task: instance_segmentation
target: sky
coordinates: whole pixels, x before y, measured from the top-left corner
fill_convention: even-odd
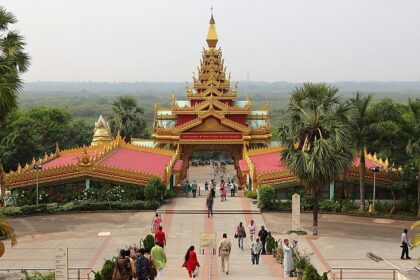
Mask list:
[[[32,58],[32,65],[23,78],[27,81],[96,81],[119,82],[148,81],[192,81],[192,74],[197,68],[207,33],[211,6],[213,6],[219,41],[228,71],[232,71],[232,80],[275,81],[301,82],[306,81],[327,82],[348,80],[363,81],[420,81],[420,1],[415,0],[246,0],[88,0],[3,0],[0,4],[17,16],[19,22],[10,28],[17,29],[26,38],[27,50]]]

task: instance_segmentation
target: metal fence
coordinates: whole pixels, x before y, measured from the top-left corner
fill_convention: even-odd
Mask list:
[[[86,280],[94,279],[94,272],[91,268],[85,267],[68,267],[69,280]],[[49,272],[53,272],[56,270],[53,268],[47,268],[43,267],[37,268],[21,267],[23,268],[0,268],[0,272],[16,272],[27,271],[29,274],[39,272],[37,273],[45,274]]]
[[[351,279],[364,280],[378,279],[385,280],[394,280],[398,279],[398,269],[394,268],[376,268],[354,267],[331,267],[331,271],[333,274],[333,279],[336,280],[353,280]]]

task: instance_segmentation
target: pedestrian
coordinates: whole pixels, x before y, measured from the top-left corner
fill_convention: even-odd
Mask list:
[[[195,180],[194,180],[191,186],[191,189],[193,197],[194,198],[196,197],[196,193],[197,193],[198,186]]]
[[[231,193],[231,197],[234,197],[235,195],[235,187],[232,181],[231,182],[230,180],[228,185]]]
[[[189,192],[191,191],[191,187],[188,180],[187,179],[184,185],[184,189],[186,194],[187,199],[189,196]]]
[[[225,233],[224,232],[223,237],[219,244],[218,253],[219,257],[221,257],[222,272],[226,272],[226,274],[229,274],[229,258],[231,250],[231,243],[227,238],[227,234]]]
[[[261,230],[259,231],[258,236],[259,237],[261,241],[263,246],[262,251],[262,255],[265,255],[266,253],[265,247],[267,238],[268,236],[268,232],[266,231],[264,226],[261,226]]]
[[[251,245],[251,260],[253,265],[258,265],[259,263],[259,258],[262,251],[262,243],[259,239],[258,236],[256,239],[252,241],[250,247]]]
[[[238,240],[238,247],[243,250],[243,241],[245,237],[246,239],[246,234],[245,229],[242,223],[241,221],[237,227],[236,231],[235,236]]]
[[[144,257],[148,259],[151,265],[151,270],[149,276],[149,280],[154,280],[157,275],[157,270],[151,259],[151,257],[150,252],[145,251],[147,252],[144,253]]]
[[[208,212],[208,217],[210,217],[210,213],[212,217],[213,215],[213,207],[214,201],[213,197],[211,193],[210,192],[207,198],[206,203],[206,204]]]
[[[157,213],[156,213],[154,218],[152,219],[151,230],[151,231],[154,235],[158,230],[162,223],[162,219],[160,215]]]
[[[409,246],[408,235],[407,237],[408,230],[406,229],[404,229],[402,235],[401,234],[402,249],[401,260],[402,258],[403,260],[405,255],[405,259],[412,259],[409,256]]]
[[[205,187],[205,191],[208,191],[209,189],[208,185],[209,187],[209,185],[207,181],[206,181],[204,185]]]
[[[249,225],[248,226],[249,233],[250,237],[251,243],[254,241],[256,232],[256,228],[257,228],[255,223],[254,220],[251,220]]]
[[[212,179],[211,182],[211,192],[214,199],[216,194],[215,188],[216,190],[216,183],[214,179]]]
[[[153,263],[153,264],[156,268],[157,272],[157,274],[156,278],[159,278],[163,276],[163,272],[166,265],[167,260],[165,252],[163,248],[156,243],[155,243],[154,247],[151,250],[151,259]]]
[[[144,248],[140,248],[138,252],[138,256],[136,260],[136,271],[137,279],[140,280],[149,280],[150,274],[152,270],[152,266],[150,261],[145,255],[145,250]]]
[[[226,197],[227,193],[226,192],[225,184],[224,180],[221,180],[220,189],[219,188],[221,195],[221,200],[222,202],[227,200]]]
[[[128,257],[130,264],[130,280],[135,279],[136,279],[137,271],[137,264],[136,260],[137,256],[137,253],[133,253],[133,251],[131,250],[126,250],[126,256]]]
[[[194,250],[195,250],[194,246],[190,246],[185,256],[185,260],[183,265],[181,266],[186,268],[188,272],[189,278],[194,278],[198,276],[199,270],[200,265],[198,261],[197,256]]]
[[[121,250],[120,253],[119,257],[117,258],[115,267],[113,273],[112,280],[129,280],[131,276],[131,272],[130,261],[128,257],[126,255],[126,250]]]
[[[166,246],[166,236],[164,232],[163,233],[163,228],[161,225],[158,230],[155,234],[155,242],[160,246],[163,248]]]
[[[283,244],[283,257],[284,277],[286,278],[290,277],[291,273],[294,269],[294,266],[292,254],[292,249],[289,245],[289,241],[288,239],[284,239]]]

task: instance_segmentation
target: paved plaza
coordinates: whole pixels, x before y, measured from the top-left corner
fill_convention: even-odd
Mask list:
[[[15,218],[9,219],[18,236],[18,245],[12,248],[7,244],[6,254],[0,260],[0,268],[54,268],[53,249],[61,243],[69,247],[69,267],[91,267],[96,271],[100,268],[105,260],[117,255],[118,249],[125,248],[132,243],[137,243],[150,232],[150,225],[154,212],[96,212],[94,213],[76,213]],[[226,210],[237,210],[243,214],[218,214],[208,219],[206,214],[193,214],[199,210],[205,210],[205,193],[203,189],[199,198],[177,198],[162,206],[159,211],[167,212],[162,215],[164,230],[168,237],[167,247],[168,265],[163,279],[187,279],[187,272],[181,267],[186,250],[191,245],[195,245],[199,252],[200,234],[204,232],[214,232],[219,242],[222,233],[227,233],[234,246],[231,256],[230,275],[222,274],[219,259],[206,253],[198,256],[202,267],[200,279],[217,279],[250,279],[251,274],[253,279],[283,279],[282,267],[274,262],[272,256],[263,256],[259,266],[252,266],[250,257],[249,238],[245,243],[244,251],[239,250],[233,236],[237,224],[242,221],[247,225],[253,218],[258,226],[265,225],[276,239],[288,237],[287,232],[291,226],[291,213],[270,213],[258,214],[257,207],[240,193],[240,197],[228,197],[225,203],[216,198],[214,209],[222,212]],[[400,260],[400,234],[402,229],[409,226],[410,222],[380,219],[353,217],[338,215],[320,215],[320,236],[316,238],[309,236],[299,236],[298,248],[308,253],[316,267],[321,271],[328,271],[333,267],[360,267],[391,268],[384,262],[376,263],[366,258],[366,251],[372,251],[400,268],[408,268],[416,265],[414,260]],[[311,213],[302,213],[302,227],[310,233],[311,227]],[[190,176],[202,183],[198,168],[197,173],[191,172]],[[420,250],[414,250],[410,253],[413,258],[420,257]],[[177,214],[180,210],[187,211],[192,214]],[[97,236],[101,233],[110,235]]]

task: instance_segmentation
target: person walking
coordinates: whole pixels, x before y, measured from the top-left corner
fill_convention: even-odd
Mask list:
[[[130,261],[128,257],[125,255],[127,255],[126,250],[120,250],[120,255],[116,261],[116,264],[113,273],[112,280],[129,280],[131,276],[131,272]]]
[[[212,179],[211,182],[211,192],[214,199],[216,194],[215,188],[216,190],[216,183],[214,179]]]
[[[138,256],[136,262],[136,271],[137,279],[140,280],[149,280],[150,274],[152,270],[152,266],[150,260],[146,257],[145,256],[145,250],[144,248],[140,248],[138,252]]]
[[[198,261],[197,256],[194,250],[195,250],[194,246],[190,246],[185,256],[185,260],[183,265],[181,266],[186,268],[188,272],[189,278],[194,278],[198,276],[198,269],[200,266],[199,262]]]
[[[191,186],[191,189],[193,197],[194,198],[196,197],[196,193],[197,193],[198,186],[195,180],[194,180]]]
[[[229,181],[228,186],[230,190],[231,197],[234,197],[235,193],[235,190],[234,185],[232,181]]]
[[[208,214],[208,218],[210,217],[210,213],[212,217],[213,215],[213,209],[214,199],[211,192],[210,194],[209,192],[209,194],[206,201],[207,210]]]
[[[248,226],[249,233],[250,237],[251,243],[253,242],[255,238],[256,230],[257,228],[255,223],[254,220],[251,220],[249,225]]]
[[[221,200],[222,202],[227,200],[226,196],[227,196],[225,185],[225,184],[224,180],[221,180],[220,189],[219,188],[221,195]]]
[[[209,187],[209,185],[207,181],[206,181],[204,185],[205,187],[205,191],[208,191],[209,189],[208,185]]]
[[[162,219],[160,215],[157,213],[156,213],[154,218],[152,219],[151,230],[151,231],[154,235],[158,230],[162,223]]]
[[[408,230],[406,229],[404,229],[402,234],[401,236],[402,250],[401,259],[407,259],[411,259],[411,257],[409,257],[409,246],[408,235]],[[405,255],[405,258],[404,257]]]
[[[243,250],[243,241],[246,236],[245,228],[244,227],[241,221],[237,227],[235,235],[237,237],[238,241],[238,247]]]
[[[223,233],[223,237],[219,243],[218,252],[219,257],[221,257],[222,272],[226,272],[226,274],[229,274],[229,258],[231,250],[231,243],[227,238],[227,234],[225,233]]]
[[[189,192],[191,191],[191,187],[188,180],[187,179],[184,185],[184,189],[186,194],[187,199],[189,196]]]
[[[258,236],[260,239],[262,243],[263,248],[262,249],[262,253],[260,254],[265,255],[266,253],[265,247],[266,243],[266,242],[268,235],[268,233],[264,226],[261,226],[261,230],[259,231]]]
[[[161,225],[158,230],[155,234],[155,242],[160,246],[163,248],[166,246],[166,236],[164,232],[163,233],[163,228]]]
[[[288,239],[284,239],[283,244],[283,257],[284,277],[286,278],[290,277],[291,272],[294,270],[294,266],[292,254],[292,249],[289,245],[289,241]]]
[[[258,236],[256,239],[251,242],[251,260],[253,265],[258,265],[259,263],[259,258],[262,251],[262,243],[259,239]]]
[[[156,268],[157,272],[157,274],[156,278],[159,278],[163,276],[163,272],[166,265],[167,260],[166,255],[164,250],[159,244],[155,243],[154,247],[151,250],[151,259],[153,263],[153,264]]]

